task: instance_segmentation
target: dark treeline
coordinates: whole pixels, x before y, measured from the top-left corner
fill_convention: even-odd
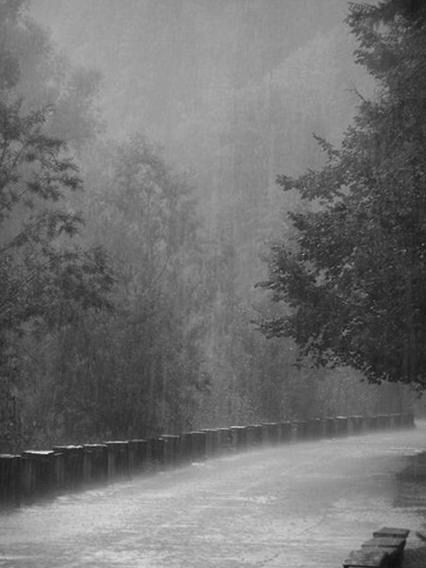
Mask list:
[[[322,162],[311,136],[312,129],[335,138],[352,108],[354,95],[346,95],[351,79],[344,75],[349,56],[346,46],[341,64],[317,77],[314,63],[345,43],[341,31],[319,39],[306,51],[281,64],[274,62],[274,72],[249,85],[239,84],[234,88],[231,106],[201,118],[197,109],[165,151],[138,125],[128,137],[113,137],[98,104],[104,81],[97,71],[76,66],[55,48],[46,29],[30,17],[25,0],[0,0],[0,444],[1,451],[110,438],[140,437],[195,428],[256,421],[401,410],[408,395],[399,385],[374,386],[361,382],[362,375],[347,367],[314,369],[307,357],[301,362],[293,339],[266,338],[252,321],[282,313],[255,284],[264,274],[265,243],[272,234],[287,237],[294,229],[282,223],[280,208],[304,207],[296,195],[284,198],[272,189],[278,168],[291,164],[291,174]],[[299,57],[312,63],[289,85],[288,77]],[[174,164],[192,165],[184,160],[190,150],[198,171],[188,174]],[[329,120],[330,93],[335,89],[343,95],[333,106],[334,121]],[[202,145],[199,130],[212,132]],[[365,89],[370,89],[369,80],[362,78]],[[316,89],[308,89],[315,76]]]

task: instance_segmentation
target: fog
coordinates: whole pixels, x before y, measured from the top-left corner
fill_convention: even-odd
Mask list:
[[[62,162],[64,191],[20,203],[21,194],[13,195],[17,203],[0,234],[16,250],[5,289],[7,309],[16,316],[11,328],[9,312],[4,316],[11,350],[5,358],[13,384],[7,386],[12,433],[4,448],[47,447],[52,443],[98,441],[108,437],[139,437],[193,428],[344,413],[400,410],[405,400],[399,387],[360,384],[361,375],[352,369],[313,369],[309,361],[297,366],[298,349],[289,338],[266,338],[258,329],[261,319],[282,313],[288,306],[272,304],[270,295],[256,285],[266,277],[271,246],[278,238],[292,243],[296,235],[285,214],[302,206],[295,192],[284,193],[276,184],[278,174],[296,175],[325,163],[313,133],[338,145],[362,98],[372,92],[372,81],[352,56],[356,44],[344,22],[349,6],[340,0],[34,0],[29,3],[13,0],[4,27],[5,81],[25,112],[35,113],[28,122],[66,145],[70,161]],[[34,243],[26,234],[36,211],[46,215],[45,202],[51,200],[62,208],[56,236],[42,250],[37,232]],[[68,176],[68,167],[79,174],[78,180]],[[21,168],[22,180],[32,170]]]

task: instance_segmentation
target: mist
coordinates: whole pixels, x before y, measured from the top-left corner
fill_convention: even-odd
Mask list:
[[[355,42],[344,22],[349,4],[340,0],[53,0],[33,0],[26,6],[15,0],[16,10],[5,21],[5,45],[18,69],[10,81],[26,112],[45,112],[40,120],[47,135],[63,142],[83,189],[53,196],[68,222],[50,244],[59,273],[46,271],[42,258],[26,279],[38,287],[27,291],[23,305],[33,306],[19,318],[11,334],[14,378],[7,394],[21,408],[12,421],[16,446],[99,440],[106,436],[144,436],[192,428],[324,415],[401,407],[401,388],[361,384],[362,374],[350,368],[316,369],[308,362],[298,364],[298,349],[291,339],[264,337],[257,322],[288,308],[274,305],[258,285],[266,276],[271,243],[295,238],[285,214],[302,206],[297,194],[281,192],[275,181],[278,174],[297,176],[309,168],[320,168],[325,159],[312,134],[338,144],[355,113],[361,97],[373,93],[373,81],[353,57]],[[18,207],[3,228],[3,236],[16,239],[51,195],[45,195],[28,209]],[[68,282],[63,262],[70,244],[77,265],[66,266],[73,275],[72,291],[57,288],[57,282]],[[16,270],[31,270],[18,254]],[[42,294],[38,290],[54,290],[55,302]],[[45,298],[36,311],[29,298]],[[10,297],[14,298],[14,281],[9,281]],[[86,250],[91,262],[78,256]]]

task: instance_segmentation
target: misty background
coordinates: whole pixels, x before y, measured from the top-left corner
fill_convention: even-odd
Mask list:
[[[351,369],[312,369],[308,361],[296,367],[297,349],[289,339],[266,339],[256,328],[256,319],[279,309],[256,284],[265,277],[269,246],[275,239],[292,238],[284,212],[302,206],[296,195],[281,192],[275,184],[277,174],[297,175],[324,162],[312,133],[338,143],[361,98],[373,93],[372,79],[353,61],[354,40],[344,22],[349,3],[340,0],[33,0],[8,39],[20,61],[20,79],[15,87],[29,109],[52,102],[55,109],[48,121],[49,133],[66,141],[83,179],[84,192],[65,199],[67,210],[83,211],[86,226],[78,238],[82,244],[103,245],[115,274],[112,292],[113,313],[76,309],[78,317],[39,329],[17,342],[15,362],[20,371],[12,392],[19,409],[20,443],[45,443],[119,436],[146,436],[161,432],[266,420],[399,410],[405,399],[399,385],[369,386]]]

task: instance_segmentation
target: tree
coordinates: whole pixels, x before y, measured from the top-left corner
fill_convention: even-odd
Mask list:
[[[0,302],[0,383],[2,400],[10,400],[10,392],[19,375],[19,346],[23,337],[30,335],[36,338],[38,333],[48,333],[52,329],[69,325],[79,310],[100,309],[110,306],[108,294],[113,282],[105,254],[100,247],[86,248],[76,238],[83,223],[81,216],[73,210],[67,195],[82,188],[82,182],[76,165],[68,153],[63,141],[48,134],[45,127],[52,107],[28,111],[21,97],[17,96],[16,88],[20,78],[20,61],[4,44],[0,44],[0,286],[2,292]],[[19,18],[23,2],[13,1],[0,3],[1,27],[15,26]],[[1,439],[6,438],[9,433],[3,431],[4,408],[0,407]]]
[[[87,238],[105,244],[116,276],[113,298],[115,309],[113,313],[83,316],[63,343],[57,342],[60,364],[57,374],[62,373],[61,388],[57,398],[58,407],[72,404],[75,410],[72,421],[56,430],[67,439],[125,437],[149,436],[166,431],[180,431],[190,426],[196,394],[206,381],[200,345],[207,325],[204,316],[204,292],[201,280],[203,258],[196,204],[191,186],[185,176],[179,174],[167,165],[160,150],[139,134],[124,142],[99,144],[86,161],[86,183],[89,190],[83,196],[87,222]]]
[[[350,365],[362,371],[371,382],[404,381],[422,389],[426,386],[426,356],[423,346],[426,340],[426,125],[426,5],[423,1],[384,0],[376,6],[353,3],[347,21],[359,44],[355,57],[377,81],[377,95],[370,101],[362,97],[354,123],[346,130],[340,149],[317,137],[317,141],[325,154],[325,165],[317,171],[309,170],[298,178],[281,175],[277,181],[284,191],[297,189],[307,206],[304,210],[290,213],[290,220],[297,232],[293,241],[277,242],[271,249],[268,280],[261,285],[272,292],[273,300],[287,306],[281,316],[261,321],[261,327],[268,336],[293,337],[304,355],[309,355],[320,365]]]

